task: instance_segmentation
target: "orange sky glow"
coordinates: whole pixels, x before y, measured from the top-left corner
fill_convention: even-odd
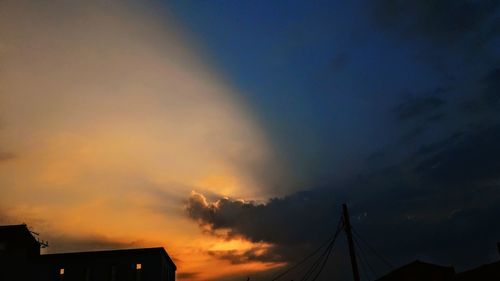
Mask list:
[[[239,272],[252,272],[283,265],[273,263],[247,262],[234,264],[208,254],[215,251],[241,251],[256,247],[264,252],[270,245],[246,241],[241,238],[230,240],[204,234],[198,225],[187,217],[184,210],[185,200],[192,191],[241,198],[263,198],[268,195],[255,175],[256,169],[272,165],[275,172],[280,173],[265,135],[233,90],[206,60],[196,45],[173,20],[145,5],[114,1],[8,1],[0,2],[0,153],[13,156],[9,160],[0,162],[0,208],[2,223],[27,223],[51,242],[47,252],[100,249],[115,244],[122,247],[164,246],[177,263],[179,273],[200,273],[180,275],[182,280],[214,280]],[[101,243],[74,245],[63,241],[83,241],[91,239]]]

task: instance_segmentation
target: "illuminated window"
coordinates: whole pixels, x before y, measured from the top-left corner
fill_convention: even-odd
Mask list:
[[[136,263],[136,281],[141,281],[142,268],[142,264],[140,263]]]
[[[60,268],[59,271],[59,275],[64,275],[65,273],[65,269],[64,268]]]

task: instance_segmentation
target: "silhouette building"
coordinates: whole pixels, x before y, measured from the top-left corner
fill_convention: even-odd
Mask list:
[[[148,248],[117,250],[85,252],[50,254],[40,254],[40,244],[25,225],[9,225],[0,227],[0,280],[17,280],[21,281],[30,280],[50,281],[54,280],[67,281],[175,281],[176,266],[163,247],[155,248]]]
[[[376,281],[419,281],[423,280],[442,281],[450,281],[455,280],[455,271],[453,267],[442,266],[424,262],[418,260],[401,267],[391,272]]]
[[[485,281],[496,281],[500,280],[500,261],[495,262],[487,264],[479,266],[479,267],[468,270],[461,272],[456,275],[456,281],[478,281],[476,280]]]
[[[424,262],[417,260],[392,271],[375,281],[419,281],[423,280],[436,281],[496,281],[500,280],[500,261],[487,264],[468,270],[456,273],[454,267],[450,266],[442,266]]]

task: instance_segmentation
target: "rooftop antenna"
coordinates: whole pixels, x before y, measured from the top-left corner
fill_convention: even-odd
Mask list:
[[[32,230],[31,227],[30,227],[25,224],[27,227],[29,231],[35,238],[40,247],[41,248],[43,249],[49,247],[49,242],[44,240],[40,239],[40,234]]]
[[[40,246],[40,248],[44,249],[45,248],[49,247],[49,242],[44,240],[38,239],[37,240],[37,241]]]

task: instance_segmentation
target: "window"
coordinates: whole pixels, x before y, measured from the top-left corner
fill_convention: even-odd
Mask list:
[[[136,281],[141,281],[141,280],[142,264],[140,263],[136,263]]]
[[[65,269],[64,268],[60,268],[59,271],[59,275],[61,275],[61,276],[65,274]]]

